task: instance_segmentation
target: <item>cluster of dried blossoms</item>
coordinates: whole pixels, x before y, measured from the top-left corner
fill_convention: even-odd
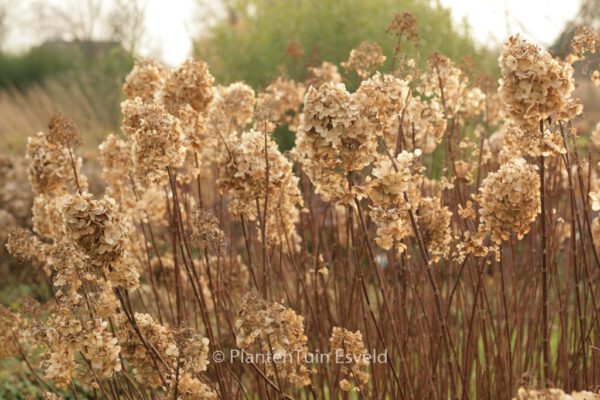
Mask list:
[[[422,72],[411,59],[389,73],[382,71],[386,58],[380,45],[363,41],[342,65],[346,77],[330,62],[309,68],[304,83],[280,76],[259,93],[241,81],[217,87],[205,63],[189,60],[174,71],[150,60],[137,62],[124,84],[122,135],[110,134],[99,148],[106,189],[104,196],[91,193],[74,148],[80,142],[74,124],[61,114],[51,118],[48,131],[31,137],[27,145],[28,177],[34,193],[31,230],[21,229],[0,237],[15,258],[29,260],[43,272],[51,286],[53,299],[31,318],[0,308],[0,338],[11,344],[0,350],[0,358],[40,347],[42,378],[60,389],[77,384],[96,391],[113,391],[123,381],[153,398],[199,399],[234,398],[246,383],[243,372],[251,367],[259,383],[250,388],[261,396],[269,391],[285,396],[285,391],[308,392],[325,376],[307,362],[310,347],[321,347],[334,359],[342,359],[328,388],[347,392],[354,388],[368,398],[380,382],[367,354],[374,332],[393,343],[379,325],[390,294],[383,285],[371,291],[369,275],[347,279],[363,286],[363,321],[346,316],[354,310],[336,303],[338,294],[349,288],[357,303],[361,294],[337,281],[354,268],[338,272],[340,250],[355,259],[358,272],[367,258],[370,274],[382,264],[390,267],[377,278],[396,286],[394,267],[402,265],[402,284],[416,277],[410,262],[419,251],[428,268],[451,274],[456,261],[465,265],[469,256],[484,262],[491,253],[498,257],[502,242],[523,239],[541,213],[540,172],[531,157],[568,156],[563,128],[581,109],[573,98],[573,62],[596,49],[598,39],[592,30],[577,29],[570,60],[560,60],[515,36],[508,41],[499,60],[503,76],[499,91],[483,80],[470,81],[471,74],[440,53],[431,56]],[[13,194],[9,186],[18,169],[11,160],[0,160],[0,209],[0,221],[9,227],[28,217],[29,199]],[[266,357],[251,366],[208,364],[212,350],[235,348]],[[412,15],[399,13],[387,30],[398,38],[396,53],[403,38],[417,42],[418,30]],[[285,128],[297,136],[291,158],[280,150],[272,134]],[[588,165],[590,209],[600,210],[600,193],[594,172]],[[521,390],[517,398],[570,398],[561,391]],[[435,325],[424,304],[430,300],[419,287],[416,292],[426,325]],[[353,92],[343,82],[355,72],[361,80]],[[445,317],[462,318],[449,309],[437,316],[440,326],[446,326]],[[288,47],[289,55],[300,58],[303,49],[294,44]],[[565,240],[569,226],[556,227],[558,240]],[[308,339],[308,332],[324,335],[331,330],[331,339]],[[593,145],[600,146],[600,124],[591,135]],[[596,219],[590,228],[598,241],[600,221]],[[435,360],[452,350],[436,347]],[[433,299],[444,294],[433,284]],[[386,308],[385,321],[394,313]]]
[[[307,338],[304,332],[304,322],[302,317],[278,303],[265,301],[254,292],[250,292],[243,298],[238,318],[236,322],[236,343],[243,351],[254,352],[269,355],[264,361],[264,366],[269,376],[279,379],[283,379],[295,386],[300,387],[309,385],[311,381],[307,361]]]
[[[331,336],[329,340],[331,348],[331,357],[334,357],[341,365],[341,372],[342,378],[339,383],[340,389],[345,392],[349,391],[352,387],[354,382],[358,390],[368,384],[369,380],[369,374],[366,370],[369,368],[370,360],[360,331],[353,332],[343,328],[338,327],[334,327]]]

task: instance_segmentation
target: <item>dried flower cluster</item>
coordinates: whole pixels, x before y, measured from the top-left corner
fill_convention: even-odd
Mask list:
[[[389,56],[378,44],[363,41],[340,66],[311,57],[304,78],[285,70],[262,90],[240,82],[216,84],[205,62],[190,59],[174,70],[151,60],[138,61],[123,84],[122,131],[107,135],[99,149],[99,164],[77,157],[80,136],[74,123],[62,114],[53,115],[46,132],[30,132],[25,161],[0,156],[0,244],[12,258],[0,261],[0,275],[10,280],[6,306],[0,304],[0,361],[9,368],[10,382],[24,380],[22,398],[184,399],[403,398],[595,399],[600,375],[595,354],[600,347],[596,292],[600,270],[600,183],[596,151],[600,146],[600,126],[573,120],[582,109],[574,98],[574,64],[597,49],[598,36],[590,27],[576,29],[572,54],[563,61],[515,36],[506,42],[499,60],[502,76],[499,89],[495,78],[479,72],[473,59],[458,62],[434,53],[423,68],[403,51],[407,40],[419,44],[415,17],[400,12],[387,28],[396,44]],[[284,50],[298,67],[305,49],[291,41]],[[282,149],[295,138],[295,146],[288,154]],[[28,177],[32,193],[19,186]],[[384,351],[385,363],[371,357]]]

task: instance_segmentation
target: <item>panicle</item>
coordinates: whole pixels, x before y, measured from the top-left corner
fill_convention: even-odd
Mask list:
[[[149,103],[155,101],[158,97],[169,71],[165,67],[153,60],[136,60],[134,67],[127,76],[123,87],[123,91],[129,100],[133,100],[138,96],[145,102]]]
[[[246,351],[255,350],[264,354],[269,354],[273,355],[273,360],[266,359],[264,366],[268,376],[273,377],[277,375],[296,387],[308,386],[311,381],[306,361],[307,349],[307,338],[304,333],[304,319],[291,310],[278,303],[265,301],[254,292],[248,292],[243,299],[235,326],[237,346]]]
[[[368,384],[369,380],[369,375],[368,370],[370,362],[368,356],[368,352],[364,344],[361,331],[352,332],[344,328],[334,327],[331,336],[329,340],[331,349],[331,357],[337,360],[343,360],[341,368],[342,379],[339,384],[341,390],[346,392],[350,390],[352,386],[351,382],[357,382],[359,386],[358,390]]]
[[[188,105],[197,112],[203,112],[211,101],[213,97],[213,87],[214,78],[210,73],[206,63],[192,59],[188,59],[176,70],[171,73],[166,79],[163,87],[162,98],[163,103],[168,112],[175,116],[178,116],[179,110]]]
[[[591,27],[583,25],[575,27],[575,32],[571,44],[571,48],[575,56],[579,59],[583,59],[585,54],[586,53],[595,54],[598,47],[600,43],[600,34]]]
[[[409,217],[408,211],[412,209],[415,216],[421,200],[421,192],[420,187],[423,181],[423,168],[419,162],[420,150],[413,153],[406,151],[400,152],[395,159],[383,157],[376,161],[371,176],[366,179],[366,192],[372,203],[369,214],[377,227],[377,236],[375,240],[380,247],[386,250],[390,249],[395,245],[399,253],[403,252],[406,247],[402,240],[412,234],[412,228]]]
[[[63,146],[69,146],[73,147],[80,144],[80,139],[78,130],[74,122],[66,116],[59,112],[52,116],[49,122],[49,129],[47,138],[48,142]]]
[[[502,76],[499,92],[503,101],[504,112],[511,119],[523,130],[531,132],[531,137],[540,130],[540,122],[550,118],[557,120],[571,119],[581,111],[581,107],[574,102],[571,96],[575,88],[573,77],[573,67],[568,63],[553,58],[549,53],[540,51],[537,47],[523,40],[518,36],[513,36],[504,45],[503,51],[499,59]]]
[[[419,40],[418,27],[416,18],[409,12],[401,12],[396,14],[391,22],[386,29],[386,33],[392,34],[398,38],[403,37],[410,41],[416,42]]]
[[[307,73],[307,77],[305,82],[308,89],[311,86],[318,88],[323,84],[331,82],[338,83],[342,83],[342,78],[338,70],[337,66],[329,62],[325,61],[318,67],[309,67]]]
[[[386,59],[381,48],[378,44],[373,42],[363,41],[357,48],[352,50],[347,61],[341,63],[342,67],[347,71],[355,71],[363,79],[369,76],[370,72],[382,66]]]
[[[491,232],[493,238],[497,243],[508,239],[511,231],[521,238],[529,231],[530,225],[536,218],[540,211],[541,206],[540,195],[540,179],[536,167],[529,164],[522,158],[514,158],[501,166],[499,170],[490,174],[483,180],[480,190],[480,229]]]

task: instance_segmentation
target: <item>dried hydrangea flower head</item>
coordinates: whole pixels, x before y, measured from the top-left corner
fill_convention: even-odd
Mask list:
[[[398,252],[403,252],[406,247],[401,241],[412,234],[412,228],[409,217],[408,210],[417,210],[421,200],[421,192],[420,188],[423,181],[423,169],[419,161],[420,151],[418,150],[413,153],[406,151],[400,152],[394,160],[383,156],[375,163],[372,173],[372,177],[368,177],[366,183],[368,196],[373,204],[369,214],[377,227],[377,235],[376,242],[381,248],[389,250],[396,244]]]
[[[219,88],[218,93],[218,98],[219,106],[227,113],[230,123],[234,129],[240,129],[251,122],[254,113],[255,97],[255,93],[253,89],[247,85],[241,82],[236,82],[225,87]]]
[[[396,137],[397,128],[395,129],[396,123],[400,117],[410,95],[409,83],[399,79],[392,75],[382,74],[378,72],[368,79],[361,82],[359,87],[353,96],[361,106],[362,115],[370,122],[377,135],[390,136]]]
[[[504,44],[504,48],[499,60],[502,76],[499,92],[503,101],[504,111],[521,129],[539,132],[540,122],[549,118],[556,119],[568,119],[574,117],[581,110],[573,102],[571,96],[574,90],[573,69],[571,65],[553,58],[549,53],[540,51],[536,46],[523,40],[518,36],[513,36]]]
[[[419,230],[431,257],[432,261],[436,262],[448,256],[452,239],[452,231],[451,227],[452,213],[447,206],[442,206],[440,198],[423,197],[421,200],[418,212],[419,220]]]
[[[361,104],[348,92],[343,84],[336,84],[331,82],[322,85],[317,89],[310,87],[307,92],[304,101],[304,108],[297,136],[295,153],[307,174],[315,186],[317,193],[321,194],[325,200],[340,203],[347,203],[353,199],[347,178],[347,174],[353,171],[360,171],[372,161],[377,149],[377,135],[372,131],[368,120],[361,115]]]
[[[167,78],[164,84],[162,96],[162,100],[168,112],[177,117],[179,109],[184,108],[187,103],[197,112],[204,112],[213,98],[213,87],[214,77],[209,72],[207,64],[203,62],[188,59],[176,70],[171,73]]]
[[[74,122],[66,116],[60,112],[54,114],[49,121],[49,129],[47,137],[48,142],[59,145],[70,147],[76,146],[80,144],[80,139],[78,130]]]
[[[9,233],[6,245],[7,250],[10,255],[20,261],[33,261],[39,263],[44,263],[46,259],[46,253],[48,245],[41,242],[38,237],[28,230],[23,228],[17,228]]]
[[[67,195],[63,206],[64,226],[65,232],[70,239],[89,256],[93,265],[104,266],[111,263],[122,255],[125,238],[127,231],[116,210],[117,206],[114,200],[109,197],[99,200],[94,200],[92,195],[88,193],[79,193],[75,195]]]
[[[339,383],[340,389],[345,392],[349,391],[352,386],[351,382],[355,382],[359,385],[359,389],[369,383],[369,375],[368,370],[370,362],[368,353],[364,344],[362,335],[360,331],[353,332],[343,328],[338,327],[334,327],[331,336],[329,340],[331,349],[331,357],[337,360],[344,360],[341,367],[342,380]]]
[[[143,103],[139,97],[134,100],[127,100],[121,104],[123,115],[123,124],[122,128],[125,133],[132,135],[133,146],[132,150],[134,165],[137,176],[142,182],[146,180],[157,183],[164,183],[166,179],[166,167],[172,167],[177,168],[183,165],[185,158],[184,136],[179,120],[167,112],[163,106],[153,103]]]
[[[596,400],[600,399],[600,395],[585,391],[581,392],[572,392],[571,395],[566,394],[562,389],[555,388],[551,388],[539,390],[520,387],[517,392],[517,396],[512,399],[515,400]]]
[[[175,368],[180,352],[176,344],[174,332],[155,321],[149,314],[135,312],[134,317],[137,328],[144,338],[144,344],[125,314],[116,314],[115,321],[116,325],[120,328],[117,332],[118,342],[122,345],[121,354],[133,367],[133,371],[137,379],[146,383],[151,387],[156,388],[162,385],[161,376],[167,376],[170,371]]]
[[[442,142],[447,126],[447,122],[441,105],[437,100],[433,99],[426,101],[416,97],[410,99],[400,120],[396,125],[402,123],[402,135],[404,148],[412,151],[419,149],[425,154],[433,153],[437,147]],[[398,140],[397,133],[392,130],[391,133],[384,136],[388,147],[394,149]],[[399,129],[394,125],[396,131]]]
[[[554,155],[566,154],[566,150],[564,146],[564,141],[560,133],[555,129],[549,127],[545,127],[543,132],[539,132],[539,128],[535,130],[519,126],[511,120],[507,120],[504,124],[503,129],[504,133],[503,140],[506,149],[510,154],[517,155],[545,156]]]
[[[192,374],[185,372],[175,379],[170,379],[168,387],[164,398],[175,398],[178,400],[217,400],[219,397],[217,393],[208,385],[197,378]]]
[[[74,173],[68,148],[61,145],[51,142],[46,134],[39,132],[37,135],[28,137],[26,155],[30,162],[28,169],[28,178],[31,186],[34,192],[40,194],[57,194],[64,193],[74,183]],[[78,175],[80,176],[81,159],[74,161]],[[83,184],[82,180],[79,184]]]
[[[117,344],[118,342],[108,328],[108,322],[100,319],[96,319],[93,321],[88,321],[81,337],[81,352],[95,372],[96,375],[102,379],[106,379],[112,377],[114,373],[121,371],[121,365],[119,357],[121,347]]]
[[[102,167],[102,177],[107,184],[106,191],[107,195],[115,199],[122,208],[128,208],[133,204],[135,197],[133,191],[133,183],[134,172],[132,154],[132,142],[129,140],[123,140],[118,138],[113,134],[109,134],[103,142],[99,146],[99,156]]]
[[[427,61],[428,68],[426,72],[421,75],[418,88],[419,93],[427,97],[435,96],[435,99],[443,105],[444,112],[447,117],[453,116],[464,110],[465,105],[470,90],[468,86],[468,80],[461,69],[457,67],[449,58],[439,53],[433,53]],[[481,101],[481,91],[475,93],[478,102]]]
[[[585,54],[586,53],[595,54],[598,47],[600,43],[600,34],[591,27],[589,26],[577,26],[571,43],[571,48],[575,56],[579,59],[583,59]]]
[[[417,42],[419,38],[417,22],[416,18],[409,12],[401,12],[396,14],[391,22],[386,29],[386,33],[388,33],[398,37],[399,38],[403,37],[410,41]]]
[[[264,92],[259,93],[256,104],[256,117],[254,125],[255,129],[271,132],[281,124],[287,124],[288,129],[292,131],[296,131],[298,126],[300,111],[305,92],[304,85],[283,77],[277,77],[272,83],[268,85]]]
[[[278,358],[275,368],[271,360],[265,360],[265,367],[268,377],[278,376],[296,387],[302,387],[310,384],[311,380],[309,374],[308,365],[304,365],[307,352],[307,338],[304,333],[304,319],[291,310],[278,303],[265,301],[254,292],[250,292],[244,296],[235,325],[237,346],[244,350],[249,351],[255,350]]]
[[[286,236],[292,243],[297,244],[299,240],[295,227],[299,220],[299,209],[303,204],[298,185],[298,178],[293,175],[292,163],[281,154],[275,142],[267,133],[252,130],[244,133],[235,148],[231,149],[231,157],[220,164],[220,175],[217,185],[222,192],[228,194],[230,200],[229,209],[234,216],[239,216],[243,215],[251,220],[258,218],[263,211],[266,203],[268,208],[266,225],[267,229],[267,242],[274,244],[281,244],[286,243]]]
[[[62,229],[62,215],[61,211],[63,206],[64,196],[51,196],[43,194],[35,196],[32,208],[32,219],[33,231],[41,237],[53,241],[57,241],[63,237],[64,233]]]
[[[149,103],[156,100],[162,87],[163,83],[169,72],[165,67],[153,60],[136,60],[134,67],[127,76],[123,87],[123,91],[127,98],[132,100],[139,96],[145,102]]]
[[[540,179],[536,167],[529,164],[522,158],[515,158],[502,165],[498,171],[491,173],[483,180],[480,190],[480,214],[481,230],[492,232],[492,238],[497,242],[508,239],[511,231],[517,234],[519,240],[529,231],[530,225],[536,218],[540,211]]]
[[[190,238],[191,242],[198,248],[205,248],[210,245],[219,250],[224,246],[224,242],[225,236],[219,225],[219,220],[213,215],[197,207],[192,214],[191,222],[192,224],[192,234]]]
[[[331,82],[338,83],[342,83],[342,78],[338,70],[337,66],[329,62],[325,61],[318,67],[309,67],[307,73],[307,77],[305,81],[307,88],[311,86],[318,88],[323,84]]]
[[[341,63],[342,67],[347,71],[355,71],[361,78],[365,78],[369,76],[370,72],[382,66],[386,59],[381,48],[377,43],[364,41],[355,49],[351,50],[349,58],[346,62]]]

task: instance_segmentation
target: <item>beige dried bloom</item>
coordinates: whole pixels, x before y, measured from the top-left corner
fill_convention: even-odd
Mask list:
[[[225,236],[219,225],[219,220],[213,215],[197,207],[193,212],[191,220],[192,228],[192,234],[190,238],[191,243],[192,243],[199,248],[204,248],[211,245],[218,249],[223,248]]]
[[[386,29],[386,33],[392,34],[398,38],[403,37],[410,41],[417,42],[419,38],[417,20],[411,13],[407,12],[401,12],[396,14],[391,22]]]
[[[426,101],[416,97],[410,100],[401,117],[403,141],[406,149],[413,151],[419,149],[425,154],[429,154],[433,152],[442,141],[447,127],[447,121],[444,115],[442,107],[440,103],[434,99]],[[396,149],[397,134],[398,134],[396,126],[401,122],[399,121],[395,127],[396,132],[392,131],[384,137],[388,148]]]
[[[340,384],[340,388],[344,391],[349,391],[351,387],[351,382],[355,382],[359,385],[359,389],[368,384],[369,378],[368,370],[370,362],[369,354],[364,344],[362,335],[360,331],[353,332],[343,328],[338,327],[334,327],[331,336],[329,340],[331,348],[331,357],[336,357],[333,359],[342,361],[341,371],[342,377]]]
[[[342,78],[338,70],[337,66],[329,62],[325,61],[318,67],[309,67],[307,73],[307,77],[305,82],[308,89],[311,86],[318,88],[323,84],[331,82],[338,83],[342,83]]]
[[[369,122],[361,116],[361,106],[351,94],[347,92],[344,84],[327,83],[316,89],[312,87],[308,90],[304,100],[304,108],[297,136],[295,153],[307,174],[316,188],[316,192],[323,196],[325,200],[342,204],[346,204],[352,200],[352,194],[347,180],[347,174],[353,171],[360,171],[372,161],[376,153],[377,147],[377,135],[370,128]]]
[[[64,200],[64,196],[55,196],[40,194],[34,198],[34,202],[32,208],[32,219],[33,231],[41,237],[55,241],[57,241],[63,236],[62,223],[62,216],[61,212]]]
[[[570,99],[574,90],[573,71],[572,65],[553,58],[549,53],[540,51],[535,45],[525,42],[518,36],[513,36],[505,43],[503,51],[499,59],[502,74],[502,78],[499,92],[503,100],[504,111],[521,129],[533,132],[539,131],[540,122],[548,118],[559,119],[571,119],[582,110]]]
[[[166,79],[163,87],[162,100],[167,111],[173,115],[177,116],[181,108],[188,104],[197,112],[203,112],[207,108],[213,97],[213,87],[214,77],[209,72],[207,64],[203,62],[188,59],[176,70],[171,73]]]
[[[80,139],[78,130],[74,122],[66,116],[59,112],[52,116],[49,122],[49,129],[47,137],[48,142],[58,145],[67,146],[76,146],[80,144]]]
[[[256,119],[254,125],[255,129],[271,132],[280,124],[287,124],[290,130],[296,131],[298,126],[300,111],[305,92],[304,85],[283,77],[278,77],[272,83],[268,85],[264,92],[258,94],[256,105]]]
[[[224,111],[228,113],[229,120],[233,127],[241,129],[251,122],[254,114],[254,106],[256,101],[254,90],[249,86],[241,82],[236,82],[225,87],[219,88],[218,93],[218,99],[219,105]]]
[[[434,53],[428,60],[428,67],[427,72],[421,75],[418,91],[426,97],[434,96],[436,100],[442,104],[444,113],[448,118],[460,112],[465,112],[465,105],[468,99],[469,89],[468,84],[468,80],[461,69],[457,67],[449,58],[439,53]],[[481,93],[474,92],[471,96],[481,97]]]
[[[491,232],[493,239],[497,242],[508,239],[511,231],[517,234],[519,240],[529,231],[530,225],[536,218],[540,211],[540,179],[536,167],[529,164],[522,158],[515,158],[502,165],[499,170],[488,175],[483,181],[480,189],[481,193],[480,206],[480,219],[483,230]]]
[[[8,236],[6,247],[10,255],[15,258],[22,261],[34,261],[42,264],[45,260],[45,256],[47,245],[41,242],[38,237],[28,230],[23,228],[15,228]]]
[[[187,372],[193,375],[197,375],[206,371],[209,363],[209,342],[208,338],[196,333],[190,328],[182,328],[175,333],[177,343],[180,350],[181,359],[180,360],[182,368]]]
[[[123,87],[123,91],[127,98],[132,100],[139,96],[145,102],[149,103],[156,100],[162,87],[163,83],[169,72],[165,67],[153,60],[136,60],[135,64],[133,68],[126,78]]]
[[[396,127],[396,123],[405,107],[410,94],[409,83],[399,79],[392,75],[386,74],[385,75],[378,72],[370,78],[362,81],[354,96],[355,100],[360,104],[362,114],[370,123],[378,135],[395,136],[397,131]]]
[[[215,391],[208,385],[197,378],[192,374],[184,373],[176,379],[171,379],[165,396],[170,399],[183,400],[217,400],[219,397]],[[174,397],[176,392],[178,397]]]
[[[586,53],[595,54],[599,44],[600,44],[600,34],[591,27],[589,26],[577,26],[571,43],[571,48],[575,56],[579,59],[583,59],[585,54]]]
[[[74,174],[68,149],[61,145],[49,142],[47,134],[41,132],[36,135],[28,138],[26,155],[30,162],[28,169],[28,178],[31,186],[34,192],[39,194],[46,193],[62,193],[68,190],[69,185],[74,182]],[[81,164],[81,160],[79,159],[74,161],[78,174]]]
[[[146,383],[151,387],[156,388],[162,385],[161,376],[165,376],[176,367],[177,361],[180,353],[175,341],[174,335],[171,330],[155,321],[149,314],[141,313],[135,313],[134,317],[135,323],[146,343],[142,341],[125,314],[117,314],[115,318],[116,325],[121,328],[117,331],[118,342],[121,347],[121,354],[133,367],[133,371],[137,379]]]
[[[177,168],[183,165],[185,158],[184,135],[179,120],[166,112],[163,106],[156,104],[145,104],[137,97],[134,101],[127,100],[121,105],[124,118],[123,123],[123,131],[128,134],[132,134],[133,145],[132,150],[134,166],[138,178],[160,183],[166,181],[166,167],[172,167]]]
[[[566,394],[562,389],[552,388],[539,390],[520,387],[517,392],[517,396],[512,399],[515,400],[596,400],[600,399],[600,395],[585,391],[581,392],[574,392],[570,395]]]
[[[117,340],[108,329],[108,322],[96,318],[93,322],[89,321],[81,337],[81,352],[97,375],[103,379],[112,377],[114,373],[121,370],[121,366],[119,357],[120,347],[117,343]]]
[[[367,187],[366,191],[372,204],[369,214],[377,227],[376,243],[382,248],[388,250],[396,245],[399,252],[403,252],[406,247],[401,241],[412,234],[412,228],[409,217],[408,211],[413,209],[413,214],[418,209],[421,199],[420,187],[423,180],[423,173],[424,169],[421,165],[419,160],[420,152],[412,153],[404,150],[394,159],[382,157],[375,163],[372,173],[372,177],[368,177],[366,183]]]
[[[345,62],[340,63],[346,71],[355,71],[361,78],[365,78],[369,76],[370,72],[382,66],[386,59],[381,48],[377,43],[364,41],[363,40],[357,48],[352,50],[350,53],[349,59]]]
[[[426,197],[421,199],[421,201],[418,212],[419,218],[419,230],[431,257],[432,261],[436,262],[443,258],[447,257],[450,249],[450,245],[452,241],[452,234],[451,225],[452,213],[447,206],[442,206],[440,198],[434,198]]]
[[[118,139],[115,135],[111,134],[99,145],[100,156],[99,157],[102,168],[102,177],[107,184],[106,194],[115,199],[121,207],[128,208],[133,204],[135,197],[133,190],[134,189],[133,172],[132,145],[131,141]]]
[[[267,359],[264,366],[269,377],[275,376],[274,362],[276,362],[277,373],[279,377],[297,387],[309,385],[311,381],[305,360],[307,353],[307,338],[304,334],[304,319],[291,310],[278,303],[265,301],[254,292],[250,292],[244,296],[235,325],[237,346],[246,351],[256,351],[272,355],[272,360]]]
[[[51,392],[45,392],[43,396],[43,400],[64,400],[64,398],[63,397]]]
[[[555,130],[545,128],[541,133],[538,126],[538,130],[532,130],[531,127],[520,127],[511,120],[507,120],[504,125],[503,130],[504,134],[503,139],[504,144],[508,153],[513,155],[524,155],[539,156],[540,154],[544,156],[566,154],[566,150],[564,146],[564,141],[560,133]]]
[[[105,197],[101,200],[94,200],[90,193],[80,193],[75,195],[68,195],[65,199],[62,211],[64,218],[64,228],[67,235],[90,259],[91,263],[97,266],[104,266],[113,262],[122,255],[125,240],[127,232],[126,227],[116,210],[116,203],[111,197]]]
[[[295,226],[299,221],[299,210],[303,204],[298,185],[298,178],[293,175],[291,162],[280,153],[276,144],[269,135],[263,132],[252,130],[244,133],[236,147],[231,150],[231,158],[221,163],[220,174],[217,184],[221,191],[228,194],[230,199],[229,210],[235,216],[243,215],[251,220],[256,220],[264,213],[265,203],[267,208],[267,218],[266,225],[267,241],[271,244],[288,244],[287,238],[292,245],[296,246],[300,239],[296,232]]]

